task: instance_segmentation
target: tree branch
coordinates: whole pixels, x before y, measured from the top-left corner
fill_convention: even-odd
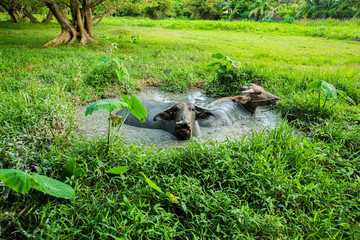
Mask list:
[[[98,5],[104,2],[105,1],[107,0],[96,0],[90,3],[90,8],[93,8]]]

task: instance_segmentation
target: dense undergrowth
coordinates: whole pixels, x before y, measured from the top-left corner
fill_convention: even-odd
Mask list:
[[[292,29],[294,25],[274,23],[240,23],[258,28],[258,31],[242,32],[225,31],[212,28],[203,31],[183,29],[181,25],[208,24],[212,22],[187,21],[167,21],[175,26],[163,28],[164,21],[113,18],[106,21],[112,25],[105,25],[95,29],[101,44],[85,46],[72,45],[55,48],[42,48],[43,44],[58,34],[58,25],[0,23],[0,168],[11,168],[44,174],[59,180],[64,165],[73,158],[85,171],[81,178],[69,180],[76,190],[75,203],[31,191],[23,196],[4,186],[0,186],[0,238],[17,239],[25,238],[46,239],[68,238],[77,239],[108,239],[112,236],[125,239],[143,238],[242,239],[252,238],[285,239],[325,239],[342,238],[355,239],[360,233],[359,219],[360,149],[360,91],[359,46],[357,42],[307,37],[296,30],[276,36],[267,33],[266,26]],[[157,85],[168,91],[181,92],[195,86],[204,87],[209,95],[218,96],[238,94],[236,86],[257,83],[282,99],[276,107],[284,119],[279,128],[255,133],[249,138],[240,137],[238,141],[204,142],[194,139],[185,147],[166,150],[125,144],[121,139],[116,139],[109,153],[104,139],[87,140],[77,134],[76,107],[89,101],[116,96],[125,91],[133,91],[136,86]],[[316,94],[306,89],[308,83],[314,80],[323,80],[346,92],[358,105],[353,105],[345,101],[330,101],[320,110],[315,103]],[[111,65],[94,67],[95,60],[105,55],[122,57],[131,77],[126,83],[117,81]],[[213,68],[208,66],[213,60],[210,54],[221,51],[242,63],[239,71],[220,74]],[[165,191],[172,193],[179,202],[171,202],[148,186],[141,171]],[[106,174],[105,170],[118,166],[129,166],[130,170],[121,176]],[[322,28],[326,23],[307,23]]]

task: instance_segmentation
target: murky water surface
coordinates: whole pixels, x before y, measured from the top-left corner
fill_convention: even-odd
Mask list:
[[[250,135],[253,129],[258,130],[265,128],[274,128],[279,122],[279,114],[264,107],[259,107],[255,115],[251,115],[236,104],[231,102],[226,102],[211,104],[214,99],[206,97],[201,90],[195,89],[183,94],[175,94],[163,92],[158,88],[147,88],[134,94],[145,106],[148,110],[149,114],[148,121],[152,121],[153,117],[164,109],[171,106],[180,101],[190,102],[195,104],[200,107],[212,110],[216,117],[202,122],[201,126],[197,125],[195,130],[194,135],[201,139],[205,138],[217,141],[224,141],[228,139],[232,140],[237,139],[244,135]],[[124,123],[118,134],[124,138],[127,143],[153,145],[162,148],[187,145],[189,141],[180,140],[168,131],[143,127],[138,127],[133,125],[143,126],[135,119],[130,117],[133,126]],[[108,112],[104,111],[98,111],[85,117],[84,113],[89,104],[78,109],[77,117],[80,130],[80,133],[89,138],[98,137],[106,137],[108,125]],[[124,113],[116,110],[112,113],[119,115],[124,115]]]

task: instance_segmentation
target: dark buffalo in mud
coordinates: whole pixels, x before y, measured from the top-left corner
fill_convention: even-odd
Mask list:
[[[125,122],[125,124],[138,127],[158,129],[162,129],[171,133],[180,139],[187,140],[194,136],[200,135],[198,123],[205,119],[206,119],[213,115],[210,111],[199,107],[191,103],[187,102],[179,102],[166,108],[159,106],[159,104],[155,105],[157,103],[143,103],[147,109],[149,114],[144,123],[141,123],[130,114],[128,118]],[[128,110],[124,110],[117,113],[116,115],[126,116]]]
[[[212,103],[216,103],[226,101],[230,101],[238,103],[240,106],[252,114],[254,114],[255,113],[258,106],[273,105],[277,104],[280,98],[267,92],[261,87],[253,84],[250,87],[246,86],[238,87],[242,91],[242,95],[239,95],[231,97],[226,97],[218,99]]]
[[[193,130],[196,126],[196,121],[201,121],[207,118],[213,114],[209,111],[199,107],[191,103],[185,102],[179,102],[174,105],[164,110],[158,114],[152,119],[155,121],[160,120],[171,121],[175,121],[175,132],[177,136],[181,139],[186,139],[184,140],[190,139],[193,135]]]

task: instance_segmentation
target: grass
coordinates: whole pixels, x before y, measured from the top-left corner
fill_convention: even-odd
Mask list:
[[[360,232],[359,218],[360,156],[360,107],[360,46],[353,38],[358,22],[322,21],[302,21],[294,24],[214,21],[187,21],[107,18],[95,31],[101,44],[82,46],[76,44],[45,49],[41,46],[59,34],[60,30],[57,24],[37,24],[0,22],[0,168],[11,168],[40,173],[59,180],[64,165],[71,159],[86,171],[80,178],[68,180],[76,188],[76,202],[72,203],[33,191],[22,195],[6,187],[0,187],[0,238],[11,239],[31,238],[40,239],[109,239],[113,236],[125,239],[141,238],[242,239],[332,239],[337,238],[356,239]],[[214,61],[210,54],[220,52],[242,63],[236,84],[258,83],[282,99],[276,107],[284,119],[279,128],[255,133],[249,138],[241,137],[238,141],[214,142],[201,142],[194,138],[188,146],[166,150],[125,144],[121,139],[116,139],[110,152],[104,139],[87,140],[78,135],[75,117],[77,106],[97,99],[117,96],[121,92],[131,90],[125,85],[116,81],[112,66],[98,69],[94,67],[95,60],[105,55],[123,57],[133,82],[137,82],[139,86],[154,85],[173,92],[185,91],[193,86],[206,87],[212,95],[237,94],[236,89],[224,88],[224,92],[216,92],[224,83],[215,82],[220,78],[215,69],[207,66]],[[323,80],[346,92],[358,105],[352,105],[342,101],[334,104],[330,102],[323,111],[318,111],[315,94],[305,89],[312,80]],[[174,194],[180,204],[172,202],[149,187],[140,171],[153,180],[163,191]],[[118,166],[129,166],[130,170],[121,176],[106,174],[106,170]],[[330,32],[348,32],[349,37],[335,37]],[[327,33],[323,36],[311,35],[324,27]],[[137,34],[139,38],[134,44],[131,37]]]

